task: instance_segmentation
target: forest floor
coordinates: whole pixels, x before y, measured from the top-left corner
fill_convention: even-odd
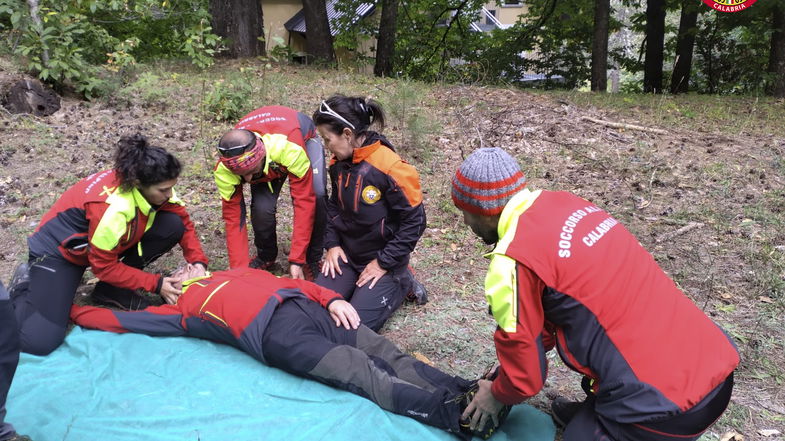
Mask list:
[[[502,146],[520,161],[532,189],[569,190],[605,209],[626,225],[690,298],[734,338],[743,357],[729,410],[701,440],[785,440],[785,178],[785,105],[779,100],[734,97],[613,95],[600,96],[576,92],[537,92],[466,85],[431,84],[376,78],[350,72],[289,66],[271,66],[251,61],[226,63],[201,72],[178,64],[159,65],[126,77],[127,84],[109,99],[88,102],[66,96],[58,113],[42,118],[0,112],[0,244],[0,278],[7,282],[16,263],[26,259],[25,238],[62,191],[82,177],[111,166],[113,148],[121,135],[139,131],[176,154],[185,166],[176,190],[186,202],[214,270],[227,265],[219,200],[211,176],[214,142],[234,121],[217,122],[207,102],[208,95],[227,98],[224,108],[234,105],[229,96],[232,85],[247,90],[237,101],[242,113],[270,103],[289,106],[310,115],[322,99],[336,92],[375,97],[387,110],[387,134],[402,156],[418,168],[424,189],[428,226],[413,255],[412,265],[429,290],[430,302],[422,307],[406,303],[381,332],[403,348],[452,373],[474,378],[494,363],[492,318],[488,316],[482,288],[487,262],[481,255],[490,250],[465,227],[450,198],[450,178],[464,157],[478,146]],[[564,367],[555,354],[549,354],[550,375],[544,390],[529,402],[547,412],[549,399],[558,394],[580,398],[579,377]],[[291,230],[289,195],[282,195],[279,210],[280,263],[284,264]],[[180,253],[172,253],[154,264],[153,272],[171,270],[181,262]],[[93,277],[88,273],[76,301],[88,302]],[[615,127],[602,121],[641,127]]]

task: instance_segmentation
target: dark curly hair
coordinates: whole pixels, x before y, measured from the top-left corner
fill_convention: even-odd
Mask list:
[[[131,136],[123,136],[118,143],[114,158],[115,167],[119,180],[119,185],[122,190],[126,191],[136,187],[147,187],[162,182],[178,178],[182,168],[181,164],[178,159],[161,147],[150,145],[143,135],[137,133]]]

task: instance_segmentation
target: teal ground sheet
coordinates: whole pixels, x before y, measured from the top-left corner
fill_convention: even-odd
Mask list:
[[[75,327],[62,346],[45,358],[23,354],[9,395],[7,421],[36,441],[187,441],[328,440],[332,441],[387,440],[456,441],[457,437],[408,418],[384,411],[367,399],[268,367],[235,348],[202,340],[183,337],[155,337],[88,330]],[[549,416],[527,405],[514,406],[506,424],[492,437],[491,441],[552,441],[555,431]]]

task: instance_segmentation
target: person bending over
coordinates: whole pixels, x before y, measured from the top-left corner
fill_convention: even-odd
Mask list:
[[[250,266],[267,270],[274,268],[278,251],[276,228],[277,202],[284,182],[289,179],[294,215],[289,262],[289,273],[292,278],[312,280],[319,271],[318,266],[323,254],[326,194],[326,178],[323,147],[316,134],[313,122],[304,114],[283,106],[266,106],[255,110],[241,119],[234,128],[223,135],[217,147],[220,157],[214,170],[214,178],[222,200],[222,208],[230,267]],[[249,182],[251,195],[251,219],[257,255],[252,260],[249,256],[245,201],[242,186]]]
[[[128,309],[142,309],[150,303],[133,291],[139,289],[160,294],[167,303],[174,303],[179,293],[171,278],[147,272],[142,269],[179,243],[186,261],[206,268],[208,263],[183,202],[177,198],[173,189],[181,170],[181,163],[163,148],[149,145],[145,137],[138,134],[121,138],[116,148],[114,168],[89,175],[65,191],[41,220],[33,234],[28,238],[29,262],[16,268],[13,285],[9,289],[20,333],[22,351],[38,355],[47,355],[62,343],[67,329],[70,307],[85,270],[89,267],[99,280],[92,293],[93,301]]]
[[[560,397],[551,405],[555,422],[565,427],[563,441],[610,440],[660,441],[695,440],[723,413],[729,401],[739,354],[730,337],[685,296],[629,231],[601,208],[570,193],[525,189],[526,180],[515,159],[500,148],[480,148],[468,156],[452,178],[452,202],[463,212],[464,221],[486,244],[495,244],[485,281],[485,295],[498,326],[494,338],[500,366],[493,381],[479,380],[479,391],[464,413],[474,427],[505,404],[515,404],[538,393],[547,373],[546,351],[556,346],[565,365],[584,375],[583,387],[588,397],[582,402],[570,402]]]

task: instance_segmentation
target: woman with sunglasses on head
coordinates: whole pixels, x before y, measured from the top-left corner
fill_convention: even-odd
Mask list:
[[[419,177],[414,167],[402,160],[392,145],[383,135],[371,130],[371,125],[383,130],[385,117],[379,103],[371,99],[335,95],[322,102],[313,119],[326,147],[333,155],[329,168],[332,185],[332,192],[328,204],[328,220],[325,238],[326,258],[316,283],[342,294],[356,309],[365,325],[377,332],[410,292],[420,292],[424,297],[424,290],[413,278],[408,268],[409,257],[427,225]]]
[[[173,278],[147,272],[142,269],[179,243],[187,262],[207,267],[207,260],[183,203],[176,197],[173,189],[181,170],[181,163],[163,148],[149,145],[145,137],[137,134],[120,138],[114,158],[114,168],[89,175],[66,190],[43,217],[35,231],[28,239],[29,261],[17,267],[9,290],[19,328],[22,351],[38,355],[48,354],[63,342],[67,328],[71,304],[84,272],[88,266],[99,280],[91,294],[94,302],[132,310],[148,307],[150,302],[133,291],[140,289],[158,294],[169,304],[175,303],[180,293]]]
[[[284,106],[265,106],[246,115],[234,128],[223,135],[217,147],[220,157],[214,171],[214,177],[221,197],[230,268],[249,266],[270,271],[275,264],[278,252],[276,229],[277,202],[284,182],[289,180],[294,212],[293,227],[289,257],[289,274],[292,278],[312,280],[318,271],[323,252],[326,196],[326,178],[323,146],[316,136],[314,124],[306,115]],[[242,188],[245,183],[250,184],[251,200],[251,218],[257,255],[251,260],[249,252],[245,202]]]

